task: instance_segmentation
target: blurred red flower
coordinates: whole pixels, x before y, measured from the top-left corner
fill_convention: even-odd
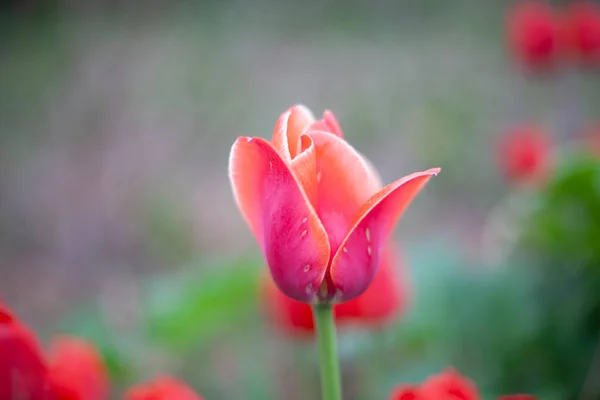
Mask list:
[[[17,319],[6,306],[0,303],[0,399],[35,399],[54,400],[49,387],[47,371],[41,350],[37,340],[30,330]]]
[[[545,70],[555,67],[559,61],[563,48],[563,34],[562,24],[555,10],[546,2],[539,0],[525,0],[515,3],[509,11],[507,17],[507,42],[516,59],[522,66],[531,71]]]
[[[109,384],[109,379],[102,356],[91,343],[74,337],[60,336],[53,341],[48,358],[48,369],[53,389],[60,400],[103,400],[108,398]]]
[[[584,137],[584,144],[591,153],[596,155],[600,157],[600,122],[587,130]]]
[[[421,384],[420,389],[421,396],[426,399],[447,400],[479,400],[480,396],[474,383],[467,378],[462,376],[454,368],[448,368],[439,374],[430,377]]]
[[[575,0],[568,5],[566,11],[566,22],[567,42],[572,56],[578,61],[587,66],[600,66],[600,7],[592,1],[584,0]]]
[[[424,400],[420,392],[420,388],[415,385],[400,385],[392,390],[392,392],[389,398],[391,400]]]
[[[383,256],[380,267],[372,283],[364,293],[350,301],[334,305],[334,317],[338,327],[346,326],[353,323],[363,326],[376,327],[389,321],[402,312],[406,304],[407,296],[407,285],[403,276],[399,276],[395,269],[398,264],[398,256],[392,247],[388,246]],[[264,305],[275,324],[291,334],[306,335],[312,337],[315,330],[312,310],[309,304],[291,299],[278,289],[270,277],[265,273],[263,296]]]
[[[10,312],[7,307],[0,303],[0,399],[8,399],[19,398],[41,400],[104,400],[108,398],[109,379],[100,355],[92,344],[80,339],[64,336],[56,339],[51,349],[48,360],[44,355],[33,333]]]
[[[476,386],[472,381],[462,375],[452,368],[448,368],[441,373],[434,375],[425,380],[421,385],[410,385],[402,384],[393,389],[389,398],[391,400],[480,400],[480,395]],[[500,397],[498,400],[537,400],[534,396],[522,394],[508,395]]]
[[[202,400],[203,398],[196,393],[184,383],[170,376],[162,376],[154,379],[154,380],[133,386],[127,390],[124,396],[124,400]]]
[[[237,205],[261,247],[273,280],[279,289],[293,299],[307,303],[324,302],[345,302],[362,294],[372,282],[379,267],[384,250],[394,226],[413,199],[439,169],[432,169],[406,176],[384,187],[370,162],[346,142],[333,113],[326,111],[321,120],[316,121],[309,109],[301,105],[295,105],[280,115],[270,141],[257,137],[239,137],[232,146],[229,163],[229,175]]]
[[[538,183],[544,181],[547,177],[549,170],[551,158],[551,143],[549,135],[539,127],[531,124],[523,124],[509,131],[502,136],[499,147],[499,166],[506,179],[512,182],[527,182]]]

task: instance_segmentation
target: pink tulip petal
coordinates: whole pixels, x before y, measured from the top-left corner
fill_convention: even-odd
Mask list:
[[[354,322],[364,325],[377,326],[391,320],[403,311],[408,300],[408,285],[404,271],[404,266],[399,260],[399,256],[393,246],[388,244],[383,253],[379,268],[368,288],[360,295],[346,302],[335,305],[336,316],[341,323],[350,323]]]
[[[272,139],[272,143],[286,163],[290,163],[300,151],[300,136],[308,126],[314,122],[314,118],[311,112],[306,106],[298,104],[291,107],[281,114],[275,126]]]
[[[356,215],[358,215],[352,228],[333,258],[330,269],[331,280],[337,289],[336,301],[347,301],[361,294],[368,287],[379,267],[382,251],[395,225],[412,200],[425,185],[432,175],[435,175],[441,170],[437,168],[409,175],[387,186],[370,198]]]
[[[274,280],[282,291],[296,300],[310,302],[318,291],[325,274],[330,256],[330,248],[326,232],[315,211],[290,168],[270,143],[260,138],[239,137],[233,145],[230,157],[229,174],[237,204],[255,236],[261,245]]]
[[[347,235],[361,206],[374,194],[380,189],[380,183],[374,174],[373,169],[358,152],[342,139],[330,133],[322,132],[308,131],[306,135],[312,139],[316,152],[316,169],[317,195],[316,210],[327,232],[333,254]]]
[[[291,161],[291,169],[298,180],[303,190],[313,207],[316,205],[317,194],[316,167],[316,150],[312,139],[309,136],[303,135],[300,138],[300,153]]]
[[[341,128],[333,112],[329,110],[325,110],[323,113],[323,118],[324,120],[330,128],[330,132],[341,138],[343,138],[343,133]]]
[[[334,114],[329,110],[325,110],[323,114],[323,118],[319,120],[313,122],[308,129],[309,130],[319,131],[326,132],[330,133],[340,138],[343,138],[343,133],[339,124]]]

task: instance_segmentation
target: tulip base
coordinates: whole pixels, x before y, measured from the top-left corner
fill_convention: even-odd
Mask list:
[[[333,311],[333,305],[329,303],[323,304],[316,304],[312,307],[315,321],[317,338],[319,350],[319,355],[321,374],[322,400],[341,400],[341,384],[339,366],[337,351],[336,334]]]

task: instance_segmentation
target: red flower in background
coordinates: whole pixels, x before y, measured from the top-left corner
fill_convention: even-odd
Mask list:
[[[452,368],[448,368],[440,374],[434,375],[425,380],[421,385],[410,385],[402,384],[393,389],[389,398],[391,400],[480,400],[480,395],[476,386],[472,381],[462,375]],[[497,400],[537,400],[534,396],[522,394],[502,396]]]
[[[500,168],[508,181],[515,182],[541,182],[546,178],[549,171],[551,154],[551,142],[549,136],[540,128],[534,125],[524,124],[506,133],[501,139],[499,150],[499,164]]]
[[[420,388],[415,385],[400,385],[392,390],[392,392],[389,398],[391,400],[422,400],[423,398],[420,392]]]
[[[554,9],[548,4],[539,0],[524,0],[516,3],[509,11],[507,21],[507,38],[508,44],[516,59],[520,63],[527,69],[539,71],[554,67],[558,62],[562,52],[562,32],[561,23]]]
[[[466,377],[464,377],[452,368],[448,368],[439,374],[433,376],[424,381],[420,387],[421,396],[426,399],[447,400],[479,400],[480,396],[474,383]]]
[[[50,378],[54,392],[60,400],[103,400],[108,398],[109,378],[101,355],[93,345],[86,341],[73,337],[64,336],[56,338],[53,342],[49,353],[48,366]]]
[[[151,381],[133,386],[125,393],[124,400],[202,400],[202,397],[197,394],[184,383],[174,378],[167,376],[161,376]]]
[[[406,282],[398,276],[396,269],[398,257],[389,245],[383,256],[380,267],[373,281],[366,291],[357,297],[347,302],[334,305],[334,316],[337,327],[349,325],[353,323],[364,326],[378,326],[391,320],[404,309],[406,302]],[[276,325],[293,334],[313,336],[315,330],[312,310],[309,304],[291,299],[277,288],[270,277],[265,274],[263,297],[265,306]]]
[[[0,399],[65,400],[104,400],[108,398],[108,377],[100,355],[93,345],[80,339],[68,337],[59,337],[53,344],[48,361],[45,357],[33,333],[25,326],[4,306],[0,303]]]
[[[4,305],[0,302],[0,399],[55,400],[108,400],[109,377],[101,356],[95,347],[90,343],[74,337],[62,336],[54,340],[46,362],[35,337]],[[123,397],[127,400],[204,400],[183,383],[171,377],[164,376],[147,383],[137,385],[129,389]]]
[[[600,66],[600,7],[591,1],[580,0],[571,2],[566,11],[566,23],[567,39],[570,51],[575,59],[585,65],[592,66]]]
[[[0,303],[0,399],[33,399],[54,400],[50,392],[47,371],[39,344],[32,332],[15,317],[6,306]]]
[[[355,298],[366,290],[378,270],[383,250],[396,223],[406,208],[427,182],[440,169],[433,169],[407,176],[383,188],[377,175],[370,163],[344,140],[339,125],[332,113],[326,112],[322,121],[316,121],[307,107],[297,105],[284,112],[277,121],[271,142],[261,138],[239,137],[230,151],[229,175],[237,205],[261,247],[275,283],[280,290],[295,300],[310,303],[327,301],[342,302]]]
[[[590,128],[585,135],[585,144],[590,151],[594,154],[600,157],[600,122]]]

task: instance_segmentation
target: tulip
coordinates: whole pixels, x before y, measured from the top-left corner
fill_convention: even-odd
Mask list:
[[[568,42],[571,53],[576,60],[587,66],[600,66],[600,7],[591,1],[581,0],[571,2],[566,11],[566,22],[568,38]]]
[[[499,150],[499,164],[500,168],[507,180],[511,182],[532,182],[536,183],[544,181],[548,174],[551,160],[551,142],[548,134],[538,127],[531,124],[523,124],[507,132],[501,139]]]
[[[357,297],[345,303],[335,304],[333,309],[335,322],[338,327],[344,327],[354,324],[366,327],[377,327],[386,323],[403,311],[406,303],[406,282],[399,278],[394,268],[398,257],[392,247],[388,246],[382,260],[380,268],[371,284],[365,292]],[[275,324],[279,327],[295,336],[306,336],[313,337],[315,328],[314,319],[310,305],[290,298],[280,291],[269,276],[265,274],[264,282],[263,299],[264,304]]]
[[[446,400],[444,399],[479,400],[480,396],[474,383],[460,374],[454,368],[448,368],[440,374],[430,377],[421,384],[420,391],[423,398],[427,399]]]
[[[134,386],[127,390],[124,396],[124,400],[202,400],[202,397],[197,394],[184,383],[170,376],[161,376],[151,381]]]
[[[322,120],[316,122],[310,111],[302,105],[296,105],[284,112],[277,121],[271,142],[258,137],[239,137],[232,147],[229,162],[229,175],[237,205],[262,249],[275,284],[285,294],[295,300],[308,303],[327,303],[348,301],[358,296],[366,290],[378,270],[383,250],[394,226],[406,208],[427,182],[440,169],[432,169],[406,176],[383,188],[377,175],[370,163],[343,139],[342,132],[333,114],[327,110]]]
[[[479,400],[481,397],[475,384],[452,368],[448,368],[441,373],[432,376],[427,379],[420,385],[412,384],[411,385],[403,384],[396,386],[392,391],[389,398],[391,400]],[[501,396],[498,400],[538,400],[534,396],[523,394]]]
[[[322,119],[317,121],[306,107],[297,104],[281,114],[275,126],[271,142],[257,137],[239,137],[232,147],[229,162],[229,175],[237,205],[261,247],[275,285],[291,299],[313,305],[319,349],[323,400],[338,400],[342,398],[332,304],[350,301],[365,292],[377,273],[386,244],[395,224],[412,200],[439,169],[432,169],[407,176],[382,188],[379,176],[369,162],[344,140],[342,131],[333,113],[325,111]]]
[[[77,338],[66,336],[61,336],[54,339],[49,355],[48,366],[50,378],[54,391],[60,400],[103,400],[108,398],[109,378],[102,357],[98,351],[91,343]]]
[[[531,71],[538,71],[548,69],[556,66],[562,52],[563,44],[561,23],[552,7],[545,2],[538,0],[523,0],[515,4],[509,11],[507,21],[507,37],[508,45],[518,62],[527,69]]]
[[[424,400],[420,392],[420,388],[415,385],[400,385],[393,389],[391,394],[389,398],[391,400]]]
[[[0,303],[0,399],[14,399],[21,398],[32,399],[55,400],[50,391],[47,371],[40,346],[32,332],[15,317],[6,306]]]

